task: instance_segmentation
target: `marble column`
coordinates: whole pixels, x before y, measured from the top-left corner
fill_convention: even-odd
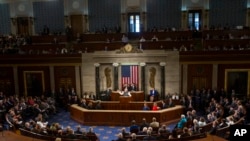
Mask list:
[[[79,97],[80,96],[81,96],[82,93],[81,88],[81,79],[79,79],[81,74],[80,71],[81,73],[81,67],[79,66],[75,66],[75,76],[76,84],[75,89]]]
[[[54,96],[55,92],[55,81],[54,70],[54,66],[49,66],[50,80],[50,81],[51,94],[53,94],[50,96],[54,97],[55,95]]]
[[[114,69],[114,90],[117,90],[119,88],[118,85],[118,68],[119,64],[117,63],[113,63]]]
[[[100,79],[99,68],[100,64],[98,63],[96,63],[94,64],[95,68],[95,85],[96,95],[96,99],[100,99]]]
[[[164,62],[160,62],[161,70],[161,96],[159,96],[163,99],[165,99],[165,67],[166,63]]]
[[[147,94],[145,92],[146,91],[145,88],[145,69],[146,63],[140,63],[141,69],[141,91],[143,91],[144,93],[144,100],[147,100]]]
[[[15,66],[13,67],[13,71],[14,75],[13,73],[14,78],[14,82],[15,92],[16,95],[20,96],[19,89],[19,87],[18,82],[19,84],[18,75],[18,70],[17,66]]]

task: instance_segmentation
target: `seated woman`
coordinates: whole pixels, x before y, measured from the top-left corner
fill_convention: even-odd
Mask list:
[[[160,108],[155,101],[153,104],[152,110],[155,111],[159,110]]]

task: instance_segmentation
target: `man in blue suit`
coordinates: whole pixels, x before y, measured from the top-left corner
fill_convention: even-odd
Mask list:
[[[152,88],[150,91],[150,93],[149,97],[151,102],[155,101],[155,99],[156,101],[159,94],[157,90],[154,89],[156,88]]]

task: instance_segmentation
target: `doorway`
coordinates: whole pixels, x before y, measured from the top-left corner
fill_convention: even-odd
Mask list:
[[[71,15],[70,18],[72,28],[73,32],[73,36],[76,37],[77,37],[77,34],[82,34],[83,32],[83,15]]]
[[[17,20],[17,34],[22,35],[29,35],[29,25],[30,27],[29,22],[29,17],[18,17]]]
[[[229,70],[227,71],[226,72],[226,89],[228,93],[228,94],[232,94],[233,90],[235,94],[235,96],[237,96],[239,98],[243,98],[247,97],[249,87],[248,86],[248,81],[249,83],[248,76],[248,72],[249,74],[248,70]]]
[[[135,39],[139,37],[140,31],[141,30],[140,23],[141,20],[140,13],[128,13],[128,35],[129,39]]]
[[[202,21],[201,17],[202,19],[201,14],[202,16],[202,10],[189,10],[188,15],[188,26],[190,30],[197,30],[197,31],[201,30]]]

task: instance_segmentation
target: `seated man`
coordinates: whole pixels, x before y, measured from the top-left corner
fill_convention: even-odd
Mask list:
[[[135,83],[133,83],[128,87],[128,91],[137,91],[137,87],[136,87]]]
[[[149,98],[151,99],[148,99],[152,102],[156,100],[157,100],[158,95],[159,95],[157,90],[154,89],[156,88],[152,88],[150,91]]]
[[[137,125],[135,120],[132,120],[130,127],[130,133],[136,133],[136,135],[139,131],[139,126]]]

